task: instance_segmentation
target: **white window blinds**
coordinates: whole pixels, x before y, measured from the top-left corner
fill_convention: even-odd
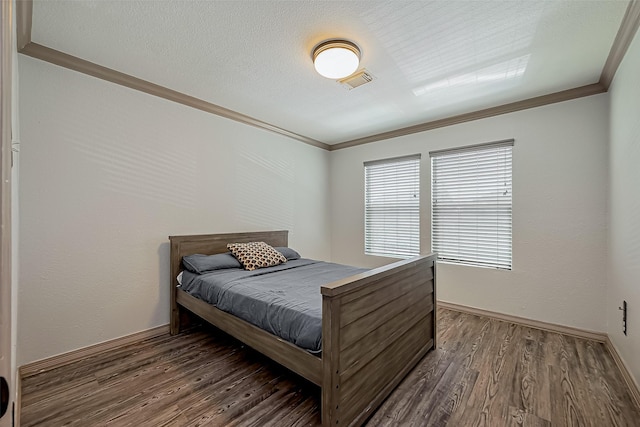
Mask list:
[[[389,159],[364,163],[365,175],[365,254],[401,258],[407,258],[418,255],[420,251],[420,208],[419,203],[420,155],[414,155],[399,158]]]
[[[432,164],[432,250],[438,253],[438,258],[443,260],[480,266],[511,269],[512,263],[512,153],[513,139],[499,142],[430,153]]]

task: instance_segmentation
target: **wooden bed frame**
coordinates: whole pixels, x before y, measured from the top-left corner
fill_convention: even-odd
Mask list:
[[[171,334],[177,334],[191,312],[322,388],[321,413],[323,426],[360,425],[366,421],[390,393],[436,343],[435,255],[423,256],[401,261],[322,286],[322,357],[315,356],[296,346],[194,297],[177,287],[176,279],[182,268],[182,257],[191,254],[213,254],[227,252],[226,243],[263,241],[273,246],[288,246],[288,231],[273,231],[183,236],[170,236],[171,246]]]

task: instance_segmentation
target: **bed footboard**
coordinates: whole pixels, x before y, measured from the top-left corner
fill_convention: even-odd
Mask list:
[[[436,346],[435,311],[435,254],[410,259],[348,278],[322,287],[323,303],[323,353],[322,420],[323,426],[358,425],[363,423],[428,351]]]

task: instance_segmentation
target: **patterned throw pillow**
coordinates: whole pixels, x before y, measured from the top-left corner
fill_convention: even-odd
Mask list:
[[[227,244],[227,247],[243,266],[245,270],[251,271],[260,268],[278,265],[286,262],[287,260],[284,255],[283,255],[272,247],[264,242],[251,242],[249,243],[233,243]]]

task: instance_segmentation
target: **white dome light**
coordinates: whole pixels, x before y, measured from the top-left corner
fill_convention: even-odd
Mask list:
[[[360,57],[360,50],[355,44],[344,40],[329,40],[320,44],[314,49],[313,54],[314,65],[317,72],[324,77],[332,79],[340,79],[348,76],[352,74],[358,69]]]

